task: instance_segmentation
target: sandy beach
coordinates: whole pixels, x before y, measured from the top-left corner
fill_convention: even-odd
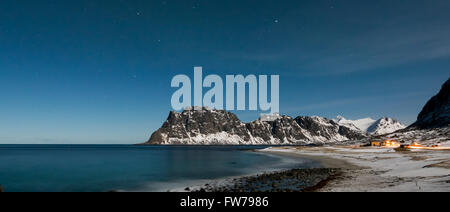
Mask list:
[[[303,158],[310,158],[321,162],[323,168],[338,168],[342,170],[341,174],[327,181],[326,184],[321,186],[314,191],[321,192],[428,192],[446,192],[450,191],[450,151],[439,151],[421,150],[406,152],[397,152],[389,148],[383,148],[341,146],[337,147],[274,147],[265,149],[260,151],[272,154],[276,154],[290,156],[297,156]]]

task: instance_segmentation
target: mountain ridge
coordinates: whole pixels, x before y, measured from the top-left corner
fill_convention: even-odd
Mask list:
[[[428,101],[419,114],[416,122],[409,127],[411,129],[427,129],[434,128],[449,127],[450,123],[450,77],[442,86],[438,94],[433,97]]]
[[[387,117],[383,117],[377,120],[370,118],[366,118],[354,120],[348,120],[342,116],[338,116],[335,121],[340,124],[346,126],[355,130],[359,130],[366,133],[371,136],[375,136],[385,134],[391,133],[396,131],[401,130],[407,127],[395,119]]]
[[[163,145],[172,145],[176,144],[183,145],[211,145],[215,144],[220,145],[277,145],[320,144],[341,142],[349,140],[365,139],[367,135],[363,133],[341,125],[334,121],[326,118],[315,116],[310,117],[306,116],[299,116],[295,118],[286,115],[278,116],[275,120],[269,121],[259,119],[251,122],[245,123],[239,120],[235,114],[222,110],[214,110],[203,108],[200,110],[189,109],[182,112],[177,112],[171,111],[167,119],[161,128],[154,132],[149,140],[144,144]]]

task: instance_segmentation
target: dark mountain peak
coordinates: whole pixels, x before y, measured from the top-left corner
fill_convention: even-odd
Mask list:
[[[420,113],[417,120],[410,128],[417,128],[422,129],[437,128],[446,127],[450,125],[450,78],[443,84],[442,88],[438,94],[429,100]]]
[[[209,135],[232,134],[239,136],[243,141],[248,141],[250,138],[245,125],[238,118],[235,114],[222,110],[212,110],[207,108],[195,109],[188,108],[179,114],[179,112],[171,111],[167,119],[164,123],[162,127],[152,134],[151,139],[146,143],[151,144],[189,144],[198,140],[207,139],[208,134]]]

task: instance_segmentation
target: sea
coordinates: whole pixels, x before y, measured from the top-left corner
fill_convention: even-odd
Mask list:
[[[123,145],[0,145],[0,184],[5,192],[106,192],[110,191],[151,192],[162,192],[197,185],[211,181],[266,172],[296,168],[303,168],[320,167],[319,163],[309,159],[284,157],[257,152],[251,150],[266,148],[268,146],[145,146]]]

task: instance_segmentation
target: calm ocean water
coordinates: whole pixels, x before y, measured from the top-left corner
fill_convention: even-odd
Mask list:
[[[264,147],[234,147],[216,146],[212,147],[156,146],[108,145],[0,145],[0,183],[6,191],[12,192],[25,191],[37,192],[42,191],[54,192],[59,191],[101,191],[121,190],[128,191],[163,191],[204,181],[256,173],[263,171],[291,168],[314,167],[319,165],[313,161],[285,158],[247,151],[243,150],[255,149]]]

